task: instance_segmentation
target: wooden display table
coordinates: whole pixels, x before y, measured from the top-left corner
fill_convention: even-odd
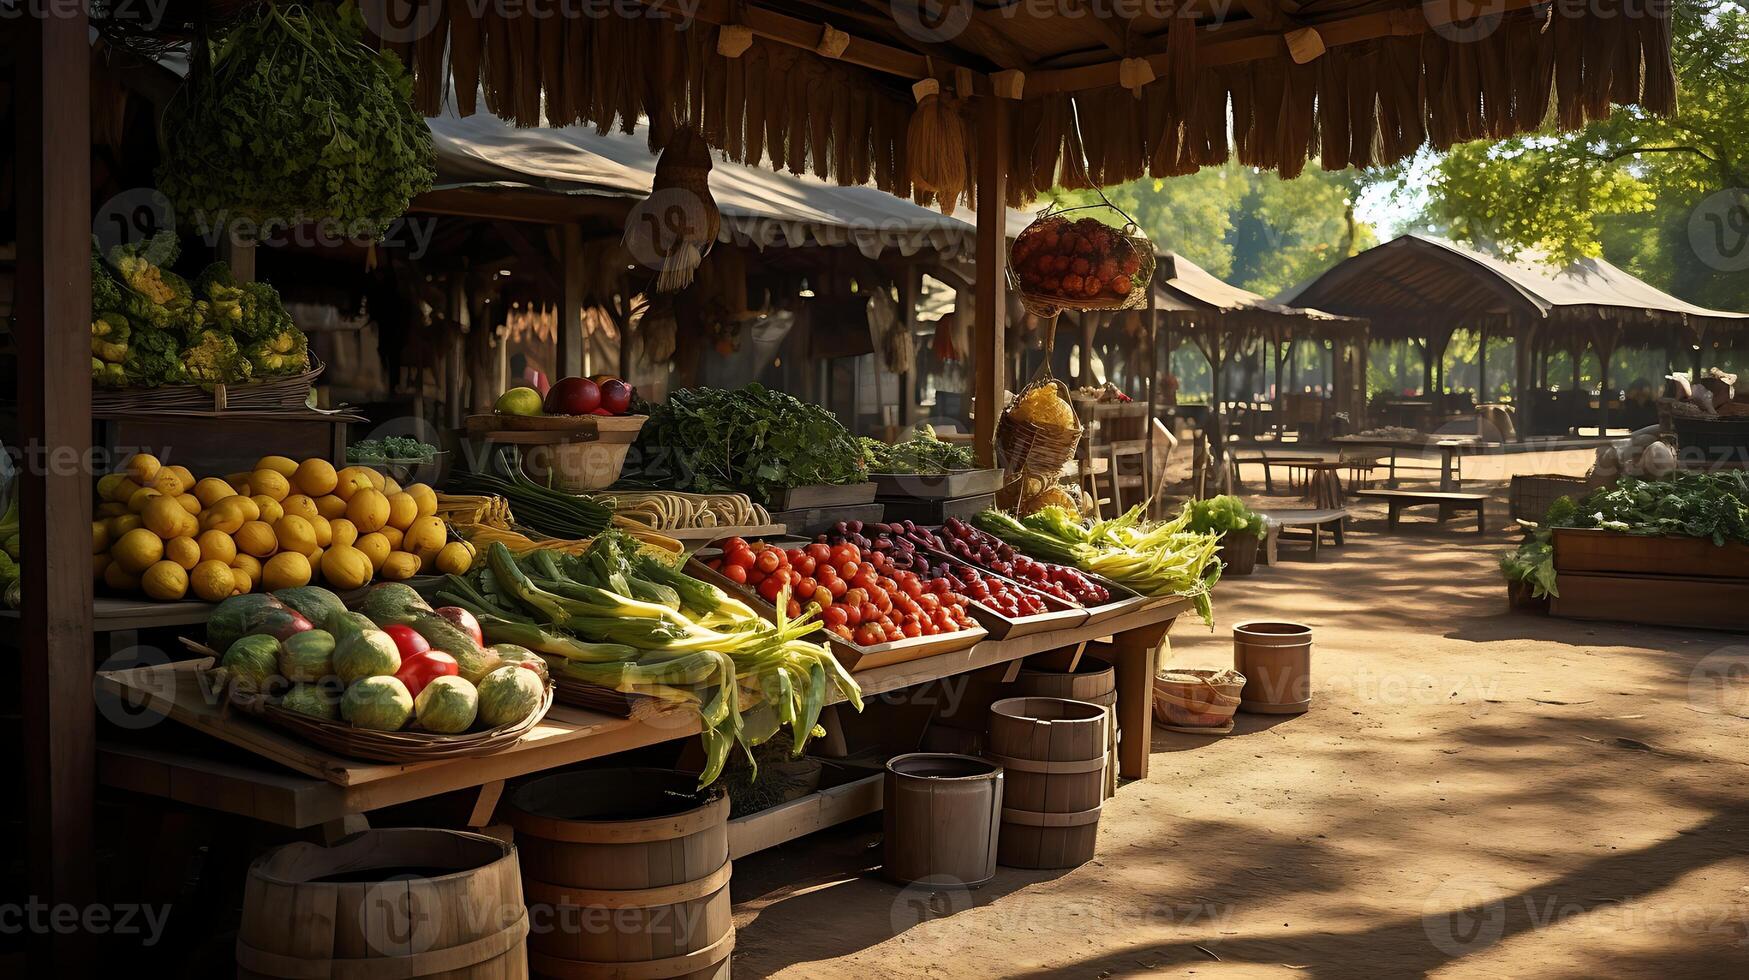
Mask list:
[[[101,784],[299,828],[340,822],[377,809],[451,792],[479,788],[478,824],[488,820],[504,780],[698,734],[698,715],[680,708],[626,719],[557,704],[518,745],[491,756],[409,765],[375,763],[336,755],[254,720],[231,713],[202,691],[192,666],[172,665],[99,672],[99,688],[110,700],[103,713],[118,723],[106,732],[97,749]],[[1187,599],[1150,600],[1098,625],[982,642],[963,650],[855,674],[866,698],[999,664],[1109,635],[1117,657],[1118,720],[1126,733],[1120,752],[1121,774],[1134,779],[1146,776],[1149,761],[1152,681],[1158,651],[1176,618],[1189,607]],[[214,737],[190,743],[188,727]],[[250,755],[225,750],[222,742],[249,751]]]

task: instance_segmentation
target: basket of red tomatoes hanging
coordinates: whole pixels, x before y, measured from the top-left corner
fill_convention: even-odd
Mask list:
[[[1008,266],[1009,285],[1020,294],[1029,313],[1050,318],[1062,310],[1123,310],[1146,306],[1146,288],[1156,264],[1152,245],[1126,213],[1106,202],[1060,210],[1048,209],[1017,236],[1011,248]],[[1069,212],[1104,208],[1123,218],[1124,224],[1118,228],[1090,215],[1071,220]]]

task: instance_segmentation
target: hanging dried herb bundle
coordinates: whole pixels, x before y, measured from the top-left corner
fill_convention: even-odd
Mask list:
[[[326,222],[347,237],[376,239],[436,177],[431,133],[411,104],[411,78],[395,55],[367,48],[358,10],[350,1],[340,7],[255,4],[217,36],[199,43],[188,80],[165,110],[159,184],[184,223],[209,227],[245,222],[260,227],[283,223]]]

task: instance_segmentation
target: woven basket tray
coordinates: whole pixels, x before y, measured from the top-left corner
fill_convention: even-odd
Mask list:
[[[299,374],[239,385],[216,385],[210,390],[199,386],[185,385],[154,388],[94,388],[92,394],[92,412],[98,416],[171,411],[213,413],[305,408],[310,387],[326,366],[312,354],[309,369]]]
[[[384,732],[356,728],[345,723],[320,720],[273,705],[258,695],[223,683],[230,705],[244,713],[292,733],[313,744],[336,753],[365,760],[392,763],[414,763],[490,755],[511,747],[544,718],[555,702],[556,687],[549,678],[541,705],[522,721],[485,730],[451,735],[407,730]],[[213,657],[213,650],[185,639],[184,645]]]

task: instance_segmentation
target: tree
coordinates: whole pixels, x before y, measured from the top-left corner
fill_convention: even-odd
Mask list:
[[[1701,304],[1749,310],[1749,179],[1749,18],[1739,0],[1675,0],[1673,33],[1679,109],[1669,117],[1654,117],[1629,106],[1576,132],[1539,134],[1459,146],[1433,162],[1427,187],[1411,187],[1399,170],[1382,176],[1398,182],[1397,194],[1427,195],[1420,222],[1455,239],[1485,245],[1508,255],[1532,250],[1560,263],[1584,256],[1602,256],[1666,290]]]

